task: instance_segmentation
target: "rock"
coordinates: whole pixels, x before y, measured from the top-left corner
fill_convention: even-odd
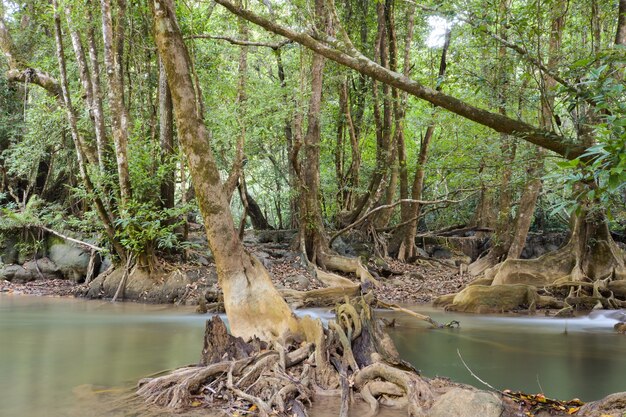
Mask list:
[[[101,259],[100,267],[95,271],[97,271],[96,276],[101,274],[108,270],[108,269],[113,265],[112,260],[110,257],[107,256]]]
[[[36,273],[34,274],[30,271],[19,265],[8,265],[1,269],[0,270],[0,279],[2,279],[13,282],[28,282],[37,279]]]
[[[413,280],[417,280],[421,281],[425,280],[425,277],[420,273],[416,271],[412,271],[408,273],[409,278]]]
[[[419,257],[424,258],[428,258],[429,256],[429,255],[423,248],[419,247],[417,247],[415,253],[416,256]]]
[[[600,400],[588,403],[581,407],[576,416],[581,417],[600,417],[605,416],[621,417],[626,415],[626,392],[621,392],[608,395],[608,396]]]
[[[86,275],[89,263],[90,253],[78,247],[64,243],[53,243],[49,249],[49,257],[57,266],[59,271],[68,279],[78,282],[84,279]]]
[[[11,264],[18,263],[18,259],[19,255],[16,245],[16,241],[12,236],[7,236],[3,241],[0,247],[0,264]]]
[[[473,391],[468,389],[454,388],[437,398],[427,415],[429,417],[494,417],[499,417],[503,410],[503,403],[495,394],[484,391]]]
[[[356,256],[356,252],[355,251],[350,245],[346,243],[342,237],[338,237],[333,241],[332,245],[332,249],[336,251],[339,254],[343,256],[347,256],[352,257]]]
[[[301,274],[296,274],[298,275],[294,275],[286,277],[285,280],[286,282],[291,283],[298,286],[299,287],[304,288],[308,288],[310,285],[310,280],[305,276]]]
[[[449,249],[439,246],[435,246],[432,250],[431,255],[433,258],[442,260],[443,259],[449,259],[453,257],[453,253]]]
[[[616,297],[622,299],[626,299],[626,280],[620,280],[618,281],[613,281],[608,284],[608,289],[613,292]]]
[[[502,312],[509,311],[523,307],[528,307],[532,304],[537,302],[538,298],[535,288],[531,286],[518,284],[519,285],[496,285],[488,286],[478,285],[468,286],[453,297],[452,303],[445,306],[448,310],[464,312],[479,313]]]
[[[260,251],[256,251],[252,253],[254,254],[254,256],[262,263],[265,268],[270,269],[271,269],[272,261],[271,257],[268,253]]]
[[[35,262],[34,260],[29,261],[24,264],[24,268],[28,271],[37,279],[43,278],[44,279],[57,279],[62,277],[62,275],[58,268],[56,264],[46,257],[39,259]]]
[[[266,230],[258,232],[258,243],[268,243],[272,242],[275,243],[290,242],[295,236],[298,230]]]
[[[622,322],[619,322],[614,325],[614,330],[619,333],[624,334],[626,333],[626,323]]]

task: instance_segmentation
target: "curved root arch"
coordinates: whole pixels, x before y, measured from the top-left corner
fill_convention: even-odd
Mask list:
[[[371,308],[361,298],[362,302],[341,304],[337,309],[337,317],[325,329],[319,320],[302,319],[302,328],[309,342],[285,339],[274,344],[270,350],[263,350],[260,343],[245,344],[255,349],[243,348],[241,339],[230,336],[218,338],[224,346],[212,346],[213,352],[203,351],[203,356],[220,357],[217,361],[203,365],[185,367],[166,375],[140,381],[137,393],[149,403],[178,410],[202,406],[231,411],[256,409],[261,416],[278,415],[306,415],[305,407],[315,395],[331,395],[342,397],[342,415],[347,415],[350,396],[356,395],[368,403],[373,414],[377,411],[380,403],[393,406],[406,406],[411,416],[421,416],[432,404],[436,393],[427,382],[408,364],[399,359],[392,342],[373,318]],[[215,319],[207,324],[207,332],[222,331],[223,325]],[[212,333],[205,336],[217,339]]]

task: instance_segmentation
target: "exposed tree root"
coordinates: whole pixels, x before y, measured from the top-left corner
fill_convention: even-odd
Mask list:
[[[224,334],[225,327],[219,318],[213,318],[207,325],[201,365],[182,368],[165,375],[140,381],[137,393],[149,403],[178,410],[194,407],[220,408],[248,413],[253,410],[261,416],[277,415],[281,416],[306,415],[304,404],[309,403],[315,395],[333,395],[341,398],[341,415],[346,416],[353,398],[360,398],[369,404],[371,413],[376,413],[380,404],[398,407],[406,407],[410,416],[424,416],[436,397],[436,390],[409,365],[398,357],[395,347],[373,316],[373,311],[362,296],[352,302],[342,304],[336,308],[336,319],[329,322],[328,328],[324,328],[319,320],[301,320],[303,332],[309,342],[293,340],[287,335],[269,349],[258,342],[245,343],[240,339]]]

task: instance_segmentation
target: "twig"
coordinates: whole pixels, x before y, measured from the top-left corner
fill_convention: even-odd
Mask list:
[[[70,242],[80,245],[99,252],[106,251],[106,249],[74,238],[72,238],[54,230],[42,225],[34,225],[37,227]]]
[[[507,395],[504,392],[495,388],[491,385],[483,380],[479,377],[471,370],[462,357],[460,353],[459,349],[457,349],[457,353],[461,361],[465,367],[470,373],[473,377],[486,386],[491,389],[503,395]]]
[[[123,274],[123,275],[117,288],[113,298],[110,302],[116,302],[116,301],[118,297],[123,291],[128,277],[130,272],[129,270],[132,262],[133,256],[129,255],[127,259],[127,260]]]
[[[445,327],[437,322],[429,316],[421,314],[405,308],[399,306],[395,304],[388,303],[378,300],[378,303],[381,307],[400,312],[407,314],[416,318],[420,320],[425,321],[435,328],[441,328]]]
[[[545,392],[542,387],[540,382],[538,374],[536,376],[537,383],[539,387],[541,393],[545,394]]]
[[[377,207],[371,210],[365,214],[360,218],[351,224],[345,227],[337,232],[331,237],[329,241],[329,245],[331,245],[335,239],[349,230],[361,224],[368,218],[375,213],[381,210],[393,208],[401,204],[406,203],[411,203],[415,204],[428,205],[444,203],[459,203],[465,200],[467,197],[460,200],[451,200],[447,199],[435,200],[425,200],[405,199],[401,199],[391,204],[383,205]]]

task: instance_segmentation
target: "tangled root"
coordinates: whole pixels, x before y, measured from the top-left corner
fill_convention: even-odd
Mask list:
[[[252,352],[241,346],[242,341],[231,336],[217,338],[210,332],[221,332],[223,324],[219,324],[215,318],[207,326],[207,331],[212,340],[220,339],[224,343],[238,346],[211,346],[212,351],[203,350],[203,357],[217,357],[216,353],[224,352],[218,362],[202,365],[184,367],[167,375],[141,380],[137,392],[147,403],[178,410],[194,407],[221,408],[229,413],[254,411],[263,417],[271,415],[306,415],[305,404],[310,403],[314,394],[341,396],[342,409],[340,415],[347,416],[352,397],[360,398],[370,405],[370,414],[375,414],[381,404],[396,407],[406,407],[410,416],[423,416],[433,402],[434,395],[428,381],[398,357],[394,347],[373,316],[373,311],[363,299],[360,303],[344,303],[336,309],[336,320],[329,322],[328,328],[324,328],[319,321],[313,327],[318,332],[312,343],[276,343],[268,349],[258,344]]]

